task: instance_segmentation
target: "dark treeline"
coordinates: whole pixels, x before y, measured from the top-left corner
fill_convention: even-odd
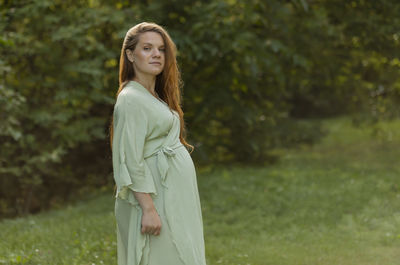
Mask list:
[[[141,21],[153,21],[166,27],[179,48],[178,58],[184,81],[184,109],[189,131],[188,140],[197,147],[193,155],[197,163],[263,163],[272,159],[270,152],[275,147],[315,141],[322,133],[317,123],[306,120],[341,115],[352,115],[370,120],[397,117],[400,91],[400,3],[396,0],[369,1],[365,0],[300,0],[286,1],[270,0],[156,1],[56,0],[0,1],[0,212],[1,216],[13,216],[36,211],[59,205],[65,200],[96,188],[110,185],[113,181],[108,136],[108,127],[118,85],[118,62],[123,37],[130,27]]]

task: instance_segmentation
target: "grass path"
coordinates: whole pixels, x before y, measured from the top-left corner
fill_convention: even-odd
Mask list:
[[[199,188],[202,202],[208,265],[373,265],[395,265],[400,263],[400,122],[379,124],[377,134],[371,137],[372,127],[353,129],[346,118],[326,122],[325,127],[329,132],[322,142],[312,147],[305,146],[292,150],[277,150],[283,157],[279,164],[268,167],[229,167],[209,169],[205,168],[198,171]],[[114,221],[112,191],[107,191],[79,204],[29,217],[11,220],[5,220],[0,223],[0,264],[40,264],[45,265],[66,264],[71,265],[116,264],[115,219]]]

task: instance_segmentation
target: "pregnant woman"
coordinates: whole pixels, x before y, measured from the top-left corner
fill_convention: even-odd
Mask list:
[[[195,168],[187,148],[194,148],[185,141],[185,131],[182,108],[181,110],[180,75],[176,60],[176,47],[167,32],[157,24],[143,22],[129,29],[123,42],[120,59],[119,84],[110,133],[111,138],[114,178],[116,185],[115,215],[117,223],[117,241],[118,265],[206,265],[201,208],[197,185]]]

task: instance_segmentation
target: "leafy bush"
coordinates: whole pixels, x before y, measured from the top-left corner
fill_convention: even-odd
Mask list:
[[[189,132],[189,140],[197,147],[193,155],[198,163],[226,163],[230,162],[263,163],[272,159],[271,150],[277,146],[290,145],[304,142],[311,143],[322,135],[318,123],[298,122],[303,119],[320,118],[341,114],[362,112],[377,119],[398,116],[399,87],[399,19],[400,7],[395,0],[375,1],[347,1],[309,2],[305,0],[281,1],[236,0],[196,1],[120,1],[27,0],[23,1],[0,1],[0,55],[0,101],[1,105],[0,138],[2,145],[0,152],[0,214],[6,216],[26,213],[61,204],[65,200],[92,189],[112,183],[108,129],[118,83],[118,61],[123,37],[129,28],[140,21],[154,21],[165,26],[177,44],[179,51],[178,59],[183,73],[184,85],[184,106]]]

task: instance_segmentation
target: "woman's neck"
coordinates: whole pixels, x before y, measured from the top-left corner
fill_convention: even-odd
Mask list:
[[[155,95],[155,88],[156,76],[135,76],[133,80],[139,83],[148,90],[150,90],[148,91],[154,95]]]

